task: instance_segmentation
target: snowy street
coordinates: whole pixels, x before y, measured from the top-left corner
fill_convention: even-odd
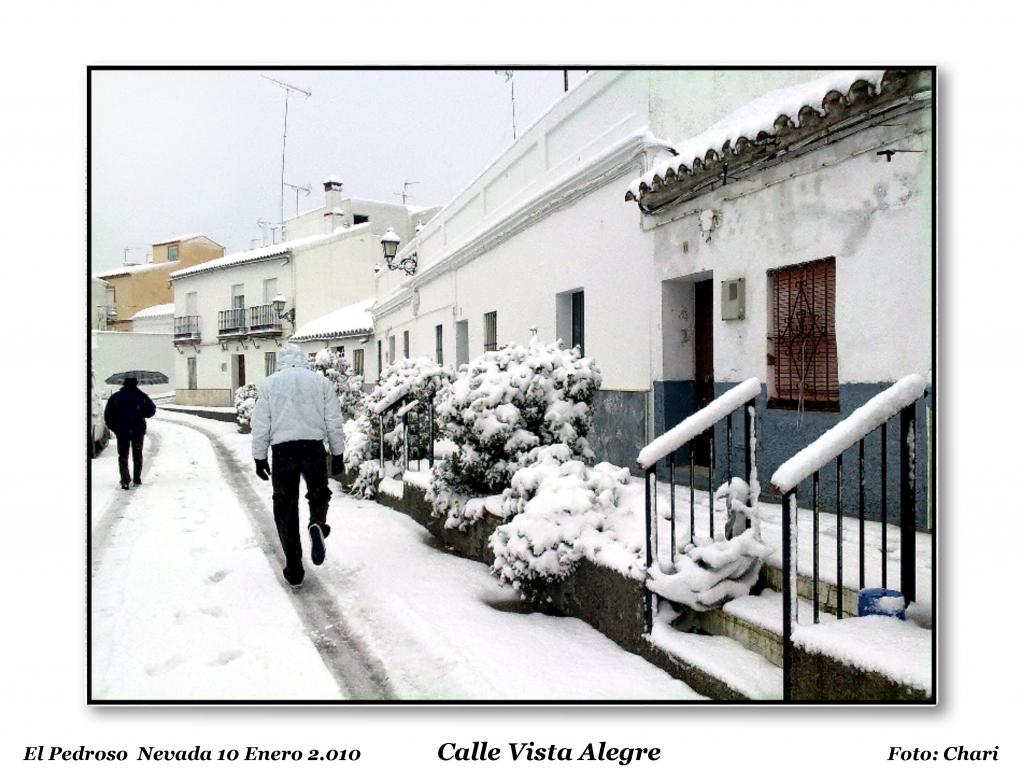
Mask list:
[[[333,526],[325,564],[317,569],[307,561],[305,586],[293,593],[281,576],[282,561],[271,511],[271,485],[253,474],[248,438],[232,424],[161,411],[149,425],[142,487],[117,490],[116,452],[112,446],[92,462],[92,675],[94,696],[101,699],[264,699],[268,700],[411,699],[694,699],[700,696],[658,668],[623,650],[581,620],[537,614],[488,574],[487,566],[443,552],[427,531],[400,512],[343,494],[335,481],[328,520]],[[307,516],[304,498],[299,512],[304,524]]]

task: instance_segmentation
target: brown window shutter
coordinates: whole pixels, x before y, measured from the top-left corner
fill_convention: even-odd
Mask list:
[[[820,410],[839,410],[839,389],[835,318],[836,281],[834,256],[824,259],[769,271],[770,306],[769,315],[769,406],[778,408]]]

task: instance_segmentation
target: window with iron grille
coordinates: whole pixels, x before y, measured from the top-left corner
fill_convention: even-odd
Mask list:
[[[383,368],[383,361],[382,344],[382,340],[378,339],[377,342],[377,352],[378,374],[378,381]]]
[[[585,354],[584,343],[584,291],[578,291],[571,294],[571,347],[578,347],[581,356]]]
[[[396,357],[396,340],[394,335],[388,337],[388,364],[394,364]]]
[[[443,325],[435,325],[435,360],[438,365],[443,365]]]
[[[276,372],[276,351],[269,351],[265,353],[265,376],[270,376]]]
[[[409,358],[410,354],[410,334],[408,330],[403,332],[403,354],[404,358]]]
[[[769,271],[769,322],[768,346],[769,408],[800,409],[823,411],[839,411],[839,389],[835,318],[835,296],[836,288],[835,257],[824,259]]]
[[[364,375],[364,350],[360,348],[353,350],[353,370],[355,375],[360,376]]]
[[[488,313],[484,314],[484,351],[493,351],[497,350],[497,315],[496,310]]]

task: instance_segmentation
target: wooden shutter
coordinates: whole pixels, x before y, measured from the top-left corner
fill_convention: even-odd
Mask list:
[[[770,299],[769,318],[769,365],[770,407],[796,409],[835,411],[839,410],[839,390],[835,319],[835,258],[830,258],[769,271]]]

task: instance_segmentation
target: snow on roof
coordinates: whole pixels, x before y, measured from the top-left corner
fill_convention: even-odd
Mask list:
[[[822,106],[825,96],[834,91],[846,95],[859,80],[870,84],[877,92],[886,70],[841,70],[805,83],[771,91],[732,112],[701,133],[675,146],[676,156],[655,166],[630,184],[626,200],[631,200],[655,186],[655,180],[664,181],[666,174],[683,175],[697,161],[703,162],[709,150],[720,154],[726,144],[734,148],[741,137],[753,142],[757,140],[759,135],[775,133],[777,120],[782,116],[795,126],[800,123],[800,114],[804,108]]]
[[[150,318],[166,316],[173,316],[175,308],[174,303],[156,305],[141,309],[132,317],[133,320],[146,318]]]
[[[330,175],[323,180],[324,185],[330,183],[336,184],[344,184],[341,178],[335,175]]]
[[[375,300],[371,298],[339,309],[304,324],[296,331],[291,340],[296,341],[339,338],[364,333],[373,333],[373,318],[370,310]]]
[[[131,275],[157,269],[167,268],[175,264],[171,262],[152,262],[139,265],[128,265],[94,274],[94,278],[104,279],[127,275]]]
[[[172,280],[214,270],[222,269],[250,263],[317,246],[342,238],[368,227],[367,223],[351,227],[340,227],[327,234],[320,234],[294,239],[271,245],[234,253],[187,268],[176,271],[169,275]]]

